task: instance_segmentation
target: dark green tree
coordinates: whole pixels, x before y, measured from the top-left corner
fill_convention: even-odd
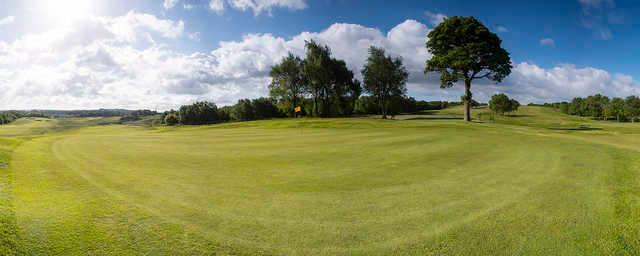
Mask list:
[[[507,95],[501,93],[499,94],[493,95],[490,101],[489,102],[489,108],[494,112],[499,114],[503,114],[507,112],[509,112],[511,103],[510,100]]]
[[[261,119],[268,119],[276,117],[281,117],[283,116],[277,107],[275,101],[269,98],[263,97],[251,100],[252,110],[253,108],[254,119],[260,120]]]
[[[217,108],[215,104],[210,102],[200,101],[194,103],[190,105],[184,105],[179,108],[178,113],[179,120],[181,124],[190,125],[210,124],[218,121]]]
[[[575,97],[571,102],[569,105],[568,109],[568,113],[571,115],[585,116],[586,114],[585,108],[584,99],[580,97]]]
[[[595,94],[597,95],[592,95],[587,97],[584,101],[584,105],[585,115],[590,116],[594,118],[603,118],[604,114],[604,110],[605,106],[609,103],[609,98],[600,94]]]
[[[383,119],[386,119],[391,101],[393,97],[403,97],[406,93],[406,83],[408,79],[408,73],[399,57],[394,58],[385,54],[384,49],[372,46],[369,48],[369,56],[365,65],[362,71],[365,91],[370,94],[376,97],[378,106]]]
[[[331,84],[332,76],[330,68],[332,64],[331,53],[330,49],[326,46],[319,44],[313,40],[306,41],[305,47],[306,49],[306,56],[303,62],[302,68],[304,76],[307,79],[308,85],[307,89],[313,98],[313,112],[315,116],[321,115],[325,116],[328,114],[326,109],[319,110],[319,101],[324,108],[328,104],[325,102],[329,97],[329,89]]]
[[[485,78],[499,83],[510,74],[512,66],[509,53],[501,47],[501,40],[496,34],[491,32],[479,21],[473,17],[461,17],[455,16],[446,19],[428,33],[426,46],[432,57],[426,63],[425,73],[436,72],[440,74],[441,88],[451,88],[457,81],[463,81],[465,86],[464,111],[464,120],[471,121],[470,107],[469,103],[472,99],[471,84],[473,80]]]
[[[640,99],[636,96],[628,96],[625,100],[624,115],[628,118],[633,122],[640,116]]]
[[[254,109],[252,103],[250,99],[240,99],[236,105],[235,104],[231,113],[231,118],[234,120],[240,121],[244,121],[255,120],[255,116]]]
[[[272,67],[270,73],[272,80],[271,84],[269,86],[270,96],[279,102],[283,106],[281,110],[290,116],[294,116],[294,108],[298,106],[302,105],[302,101],[307,90],[307,82],[302,70],[303,62],[300,58],[290,53],[281,62],[281,63]]]
[[[604,109],[604,113],[605,121],[608,117],[612,116],[613,117],[619,122],[624,118],[624,113],[625,101],[620,98],[616,97],[612,99],[611,100],[607,105],[605,105]]]

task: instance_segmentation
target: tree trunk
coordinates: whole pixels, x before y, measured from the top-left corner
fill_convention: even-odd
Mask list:
[[[465,79],[465,88],[464,107],[464,120],[468,122],[471,121],[471,115],[470,111],[471,105],[471,90],[470,92],[471,80],[469,79]]]
[[[318,114],[318,110],[317,95],[317,90],[316,92],[316,96],[314,96],[314,116],[316,116],[317,118]]]
[[[382,119],[387,119],[386,112],[387,112],[386,110],[386,106],[384,98],[384,96],[381,96],[379,100],[379,104],[381,109]]]

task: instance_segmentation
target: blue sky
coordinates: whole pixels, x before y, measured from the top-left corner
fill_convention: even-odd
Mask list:
[[[0,88],[7,93],[0,95],[0,108],[83,108],[112,107],[168,109],[194,100],[208,99],[222,105],[230,104],[241,98],[267,96],[268,68],[288,52],[303,55],[302,41],[313,38],[330,46],[336,57],[343,58],[357,74],[366,56],[366,49],[370,44],[385,47],[392,54],[402,56],[411,74],[408,86],[410,96],[428,100],[456,100],[461,93],[461,88],[439,89],[435,75],[426,76],[421,73],[424,63],[430,56],[423,47],[428,33],[442,18],[450,16],[475,16],[503,39],[503,47],[510,52],[514,66],[513,74],[500,85],[481,80],[474,87],[474,96],[484,101],[494,93],[505,92],[526,103],[568,99],[595,93],[617,96],[638,94],[640,90],[635,78],[640,77],[634,57],[640,53],[636,45],[640,42],[633,17],[640,12],[638,3],[608,0],[529,1],[404,1],[290,0],[186,0],[128,1],[111,0],[36,0],[14,1],[1,0],[0,5]]]

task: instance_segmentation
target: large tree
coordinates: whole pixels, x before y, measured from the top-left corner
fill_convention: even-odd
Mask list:
[[[336,113],[345,116],[351,115],[355,107],[355,102],[362,92],[362,88],[360,82],[354,78],[354,73],[350,70],[348,68],[343,60],[332,59],[330,67],[331,71],[331,76],[330,93],[328,93],[329,99],[325,102],[329,105],[324,109],[331,110],[333,105]]]
[[[303,62],[300,58],[289,53],[289,55],[283,58],[280,64],[273,66],[270,73],[272,80],[271,84],[269,85],[270,95],[273,98],[284,105],[283,110],[285,112],[289,115],[293,115],[295,107],[300,106],[302,103],[307,89],[306,87],[307,83],[302,71],[302,66]]]
[[[469,103],[472,99],[471,84],[473,80],[485,78],[499,83],[510,74],[512,66],[509,53],[501,47],[501,39],[493,33],[479,21],[473,17],[461,17],[455,16],[446,19],[428,33],[426,46],[432,56],[426,63],[425,73],[436,72],[440,73],[441,88],[451,88],[457,81],[463,81],[465,86],[464,103],[464,120],[471,121],[470,107]]]
[[[408,77],[408,73],[399,57],[393,57],[386,55],[384,49],[371,46],[369,50],[369,56],[365,65],[362,71],[365,91],[370,94],[376,97],[378,106],[383,119],[387,118],[390,103],[393,97],[404,96],[406,92],[406,84]]]
[[[321,101],[323,108],[327,105],[325,101],[329,98],[329,89],[332,81],[331,66],[333,61],[331,57],[330,49],[326,46],[318,44],[315,40],[306,41],[305,47],[306,49],[306,56],[303,62],[302,68],[304,76],[305,76],[308,82],[308,90],[313,98],[314,107],[313,111],[314,115],[321,115],[326,116],[328,110],[326,109],[319,110],[319,101]]]

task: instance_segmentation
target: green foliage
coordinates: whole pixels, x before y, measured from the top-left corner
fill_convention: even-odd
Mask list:
[[[609,98],[600,94],[596,94],[596,95],[589,96],[585,99],[584,104],[584,109],[586,113],[585,114],[592,117],[597,118],[604,118],[604,112],[605,106],[609,104]]]
[[[11,123],[19,117],[16,113],[8,111],[6,112],[0,112],[0,125],[5,124]]]
[[[620,120],[624,119],[625,114],[624,113],[625,103],[624,99],[619,98],[615,97],[604,106],[603,113],[606,120],[609,117],[613,117],[618,121],[622,121]]]
[[[307,79],[303,72],[303,62],[300,58],[289,53],[289,55],[282,60],[280,64],[274,65],[271,70],[270,74],[272,78],[272,82],[269,86],[270,96],[278,102],[280,102],[281,110],[289,116],[295,116],[294,108],[301,104],[308,90],[307,85]]]
[[[426,46],[432,56],[426,63],[425,74],[436,71],[440,76],[440,83],[442,88],[452,87],[457,81],[464,81],[465,87],[465,120],[470,121],[470,107],[468,103],[472,100],[471,86],[472,80],[485,78],[493,81],[500,82],[511,73],[512,66],[509,53],[501,47],[501,40],[497,35],[491,32],[479,21],[473,17],[462,17],[454,16],[446,19],[429,32]]]
[[[520,107],[520,103],[514,99],[510,99],[506,94],[501,93],[499,94],[493,95],[490,101],[489,102],[489,108],[495,113],[502,114],[516,111]]]
[[[610,100],[609,98],[600,94],[596,94],[585,98],[577,97],[573,99],[570,103],[565,102],[549,104],[552,106],[559,109],[560,111],[571,115],[586,116],[596,119],[607,119],[612,118],[618,121],[630,121],[635,122],[640,116],[640,98],[634,95],[630,96],[625,99],[619,98],[614,98]]]
[[[366,63],[362,71],[365,91],[375,97],[383,119],[389,114],[390,106],[393,97],[403,97],[406,93],[406,84],[408,77],[408,73],[399,57],[395,58],[386,55],[384,49],[371,46],[369,50],[369,55]]]
[[[332,58],[329,47],[319,44],[312,40],[306,42],[306,56],[302,63],[302,69],[304,80],[308,83],[307,86],[308,93],[313,97],[313,114],[316,116],[328,117],[334,115],[350,115],[353,111],[355,102],[360,95],[362,91],[360,84],[354,77],[353,72],[348,69],[344,61]]]
[[[243,121],[254,120],[255,116],[253,106],[250,99],[242,99],[237,102],[238,103],[233,106],[233,109],[231,113],[231,118],[232,120]]]
[[[633,122],[638,119],[639,116],[640,118],[640,98],[636,97],[638,96],[628,96],[625,100],[624,115],[628,118]]]
[[[179,124],[180,120],[177,113],[173,112],[165,115],[163,121],[164,121],[163,123],[170,126]]]
[[[463,80],[471,80],[479,78],[486,78],[499,82],[510,74],[512,68],[509,53],[501,47],[501,41],[497,35],[491,32],[479,21],[473,17],[462,17],[454,16],[446,19],[429,32],[426,47],[433,56],[427,61],[425,72],[438,72],[441,76],[441,86],[444,88],[453,86],[455,82]]]
[[[193,125],[210,124],[218,122],[217,107],[214,103],[201,101],[199,101],[189,105],[184,105],[179,108],[178,112],[179,122],[185,125]]]

